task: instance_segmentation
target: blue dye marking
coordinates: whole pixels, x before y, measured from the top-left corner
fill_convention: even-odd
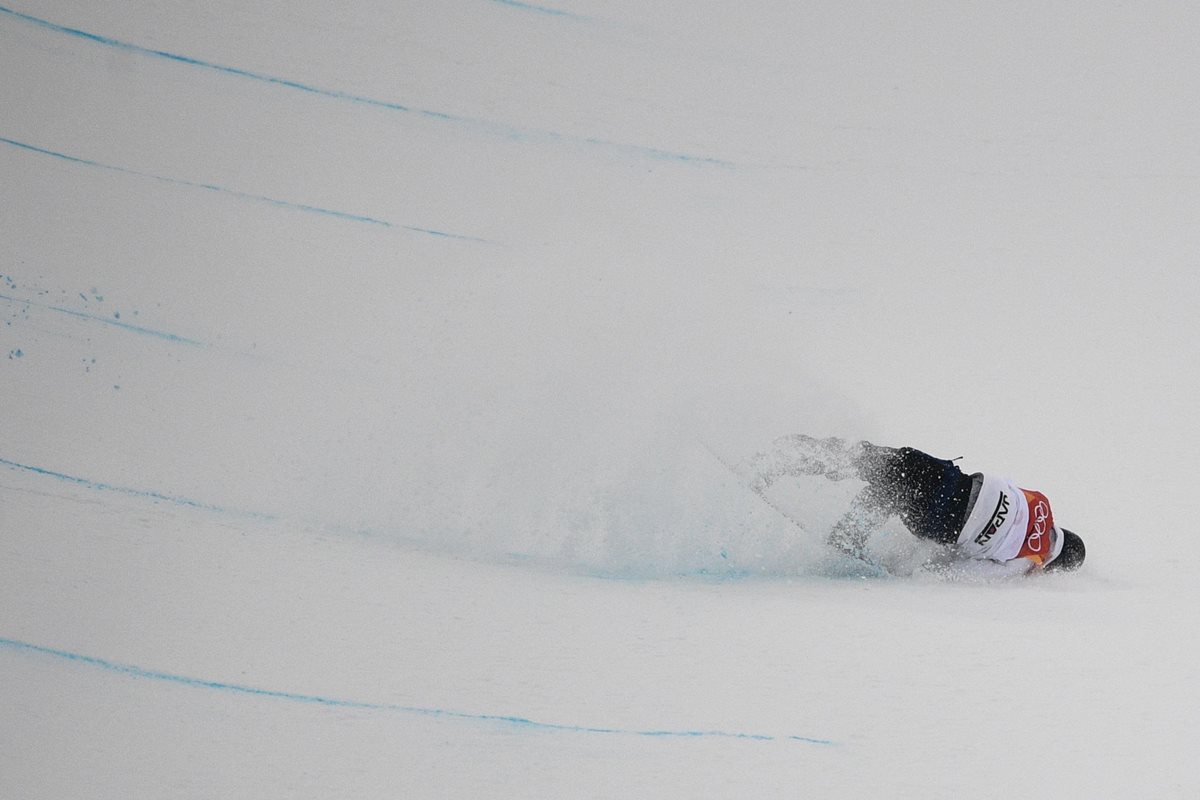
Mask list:
[[[577,137],[551,132],[524,130],[482,119],[449,114],[337,90],[327,89],[297,81],[146,47],[59,24],[5,7],[0,5],[0,13],[47,30],[129,52],[166,59],[171,61],[316,95],[420,116],[442,122],[474,126],[501,137],[519,140],[539,139],[556,142],[572,141],[618,150],[643,157],[712,166],[733,167],[733,163],[725,160],[668,151],[594,138]],[[515,2],[507,4],[550,13],[551,9]]]
[[[28,472],[94,490],[99,491],[123,494],[128,496],[164,502],[200,510],[234,515],[266,521],[276,521],[276,516],[259,512],[230,509],[179,496],[168,495],[153,491],[118,486],[74,476],[34,466],[23,464],[0,457],[0,465],[15,470]]]
[[[573,12],[560,9],[552,8],[514,0],[491,0],[494,2],[511,7],[547,15],[565,17],[582,20],[586,18]]]
[[[62,307],[20,299],[0,294],[0,300],[40,308],[107,325],[136,333],[153,337],[176,343],[200,347],[212,347],[207,343],[183,337],[175,334],[134,325],[105,317]]]
[[[332,707],[391,712],[475,722],[499,723],[526,728],[574,733],[612,734],[650,737],[725,738],[759,741],[795,741],[823,745],[834,745],[832,740],[792,735],[778,736],[774,735],[714,730],[645,730],[587,726],[542,722],[519,716],[473,713],[444,709],[350,700],[317,695],[302,694],[184,676],[111,661],[104,659],[46,647],[0,636],[0,646],[14,650],[40,654],[133,677],[167,682],[198,688]]]
[[[81,165],[153,180],[172,185],[206,190],[242,199],[309,213],[318,214],[349,221],[405,230],[426,235],[483,243],[485,239],[414,226],[397,224],[381,219],[248,193],[212,184],[202,183],[148,173],[124,167],[106,164],[39,147],[0,136],[0,142],[17,148]],[[84,300],[89,299],[81,293]],[[0,6],[0,12],[6,11]]]

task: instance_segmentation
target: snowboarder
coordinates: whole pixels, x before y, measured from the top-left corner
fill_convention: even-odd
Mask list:
[[[827,540],[831,546],[844,553],[869,561],[864,550],[867,538],[894,514],[916,537],[941,543],[964,570],[985,577],[1003,577],[1040,571],[1073,570],[1082,566],[1086,552],[1081,537],[1056,525],[1048,499],[1041,493],[1024,489],[1005,478],[983,473],[965,474],[951,461],[936,458],[911,447],[891,448],[860,442],[849,445],[839,438],[818,439],[798,434],[777,439],[770,451],[753,456],[743,468],[752,479],[752,488],[760,493],[780,478],[789,475],[823,475],[833,481],[856,477],[867,483],[853,500],[849,512],[835,525]]]

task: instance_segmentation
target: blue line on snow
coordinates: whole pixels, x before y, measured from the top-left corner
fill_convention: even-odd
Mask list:
[[[350,221],[406,230],[427,235],[477,242],[485,242],[479,238],[408,225],[402,225],[371,217],[272,198],[209,184],[157,175],[119,166],[106,164],[48,149],[0,136],[0,142],[24,150],[82,165],[134,176],[150,179],[169,184],[206,190],[229,195],[242,199],[265,203],[279,207],[328,216]]]
[[[494,2],[504,5],[524,10],[531,11],[547,15],[565,17],[582,20],[586,18],[573,12],[542,6],[536,5],[518,0],[491,0]]]
[[[15,650],[35,653],[134,677],[168,682],[198,688],[341,708],[383,711],[467,721],[502,723],[527,728],[577,733],[617,734],[653,737],[716,737],[763,741],[786,740],[825,745],[835,744],[831,740],[791,735],[773,735],[712,730],[644,730],[586,726],[541,722],[518,716],[472,713],[451,710],[349,700],[316,695],[309,695],[196,678],[153,670],[62,650],[54,649],[0,636],[0,646]]]
[[[9,460],[0,457],[0,466],[56,479],[65,482],[95,490],[123,494],[129,496],[160,501],[201,510],[230,514],[267,521],[276,520],[276,516],[264,513],[230,509],[182,497],[163,494],[158,492],[118,486],[99,482]]]
[[[133,332],[177,343],[201,347],[211,347],[208,343],[186,338],[175,334],[134,325],[110,318],[53,305],[40,303],[35,301],[16,298],[0,294],[0,300],[44,309],[112,326]]]
[[[0,13],[47,30],[130,52],[159,58],[317,95],[421,116],[439,121],[477,126],[505,138],[522,139],[539,138],[550,141],[571,141],[618,150],[650,158],[716,166],[731,167],[732,163],[724,160],[593,138],[571,136],[552,132],[526,130],[478,118],[459,116],[331,89],[326,89],[302,82],[207,61],[201,59],[146,47],[59,24],[0,5]]]

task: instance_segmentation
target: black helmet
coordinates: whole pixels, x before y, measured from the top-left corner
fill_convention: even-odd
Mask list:
[[[1050,571],[1072,571],[1077,569],[1083,564],[1086,554],[1086,550],[1083,540],[1077,535],[1068,529],[1061,529],[1064,536],[1063,547],[1058,557],[1045,566],[1045,570]]]

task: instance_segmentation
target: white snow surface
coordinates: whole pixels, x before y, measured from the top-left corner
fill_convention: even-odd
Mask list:
[[[1200,795],[1193,499],[1200,287],[1200,77],[1194,55],[1200,8],[1186,4],[513,1],[105,3],[0,1],[0,706],[0,798],[1193,797]],[[916,575],[879,577],[829,555],[821,539],[856,486],[811,479],[776,486],[766,504],[725,468],[790,432],[913,446],[1046,492],[1059,523],[1085,536],[1090,556],[1080,573],[989,584]],[[922,555],[894,520],[872,543],[893,564]]]

